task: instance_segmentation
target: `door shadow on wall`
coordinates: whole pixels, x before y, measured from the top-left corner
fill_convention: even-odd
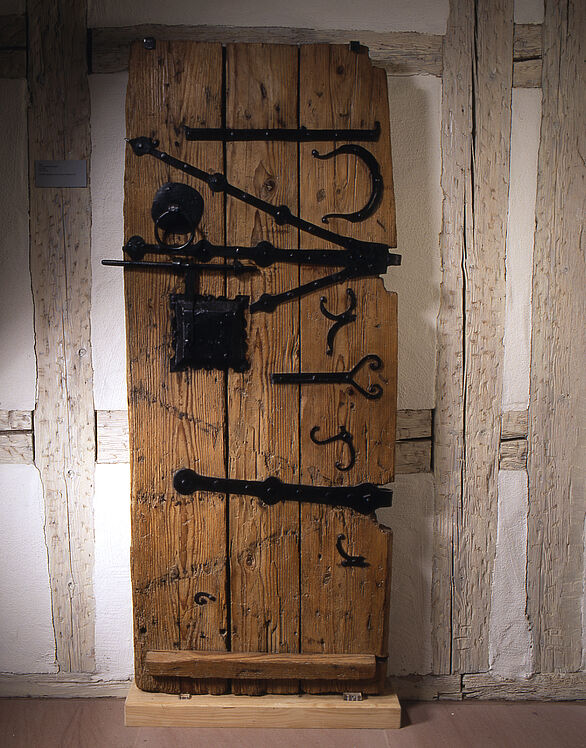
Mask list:
[[[441,124],[441,79],[430,76],[388,77],[393,167],[397,217],[398,252],[402,255],[402,266],[391,269],[385,280],[386,287],[398,293],[399,323],[398,368],[398,409],[430,409],[435,405],[436,332],[441,272],[439,250],[442,195],[440,182],[441,166],[440,138]],[[379,519],[393,529],[393,560],[390,626],[389,673],[393,675],[422,674],[431,672],[431,577],[432,573],[434,492],[432,474],[397,475],[394,487],[393,507],[379,512]]]

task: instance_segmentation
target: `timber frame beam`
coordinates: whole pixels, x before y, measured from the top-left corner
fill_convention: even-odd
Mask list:
[[[80,189],[35,186],[35,160],[85,160],[89,167],[90,146],[90,105],[86,61],[86,3],[81,0],[29,0],[27,5],[29,110],[28,115],[30,219],[30,261],[37,368],[37,398],[34,416],[34,456],[43,488],[45,511],[45,531],[57,664],[62,672],[92,672],[95,668],[94,642],[95,608],[93,589],[93,492],[95,448],[90,328],[90,227],[91,203],[89,186]]]
[[[443,37],[439,35],[411,32],[388,32],[333,30],[322,30],[282,27],[179,26],[152,25],[154,24],[125,27],[89,28],[91,73],[112,73],[127,70],[130,44],[133,40],[151,36],[159,40],[189,39],[194,41],[243,43],[265,41],[269,35],[272,43],[347,43],[358,37],[360,42],[369,47],[369,54],[375,65],[382,67],[391,75],[427,74],[442,77]],[[536,24],[516,24],[514,30],[514,50],[513,85],[519,87],[539,87],[541,83],[541,26]],[[17,78],[26,76],[26,28],[25,15],[0,16],[0,77]]]

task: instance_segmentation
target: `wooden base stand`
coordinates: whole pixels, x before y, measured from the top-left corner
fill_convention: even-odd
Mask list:
[[[369,697],[357,702],[344,701],[342,695],[284,695],[246,696],[225,695],[221,696],[198,695],[183,699],[176,695],[142,692],[133,682],[125,703],[125,726],[212,727],[327,728],[369,728],[384,729],[399,728],[401,723],[401,707],[396,694],[392,693]]]

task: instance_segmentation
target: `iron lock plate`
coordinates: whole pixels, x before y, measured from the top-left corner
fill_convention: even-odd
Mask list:
[[[171,371],[175,372],[189,368],[196,369],[232,369],[240,373],[250,367],[246,357],[247,347],[245,311],[249,303],[249,296],[238,295],[234,299],[186,293],[170,295],[170,304],[172,315],[173,346],[175,355],[171,359]]]

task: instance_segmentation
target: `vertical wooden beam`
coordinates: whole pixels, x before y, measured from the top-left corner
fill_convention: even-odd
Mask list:
[[[35,461],[41,475],[45,501],[45,527],[57,661],[62,672],[85,672],[94,670],[94,601],[92,584],[94,535],[92,511],[95,449],[93,388],[90,341],[90,221],[91,209],[89,188],[37,188],[34,183],[34,164],[36,159],[85,159],[89,167],[90,145],[90,107],[86,60],[86,2],[81,0],[28,0],[28,81],[31,103],[28,116],[30,180],[30,256],[37,363],[37,400],[35,412]]]
[[[465,208],[472,209],[472,242],[466,245],[464,257],[464,459],[462,477],[462,493],[454,558],[453,648],[452,665],[454,672],[475,672],[488,670],[488,626],[497,529],[499,449],[502,400],[502,372],[504,356],[505,253],[508,206],[513,44],[513,0],[476,0],[473,94],[473,126],[472,147],[473,203]]]
[[[441,183],[444,196],[440,240],[442,275],[440,290],[440,306],[437,324],[437,354],[436,403],[434,422],[434,457],[435,491],[432,605],[432,653],[433,673],[451,673],[451,642],[453,551],[457,509],[461,496],[463,453],[464,362],[463,351],[464,317],[463,260],[468,239],[467,226],[470,222],[471,184],[471,146],[472,46],[474,26],[473,8],[469,0],[452,0],[444,43],[443,56],[442,130],[441,135],[442,166]]]
[[[488,669],[488,626],[496,533],[503,348],[505,282],[504,267],[508,197],[513,37],[513,3],[509,0],[453,1],[445,43],[442,141],[444,202],[441,246],[443,273],[440,313],[438,323],[439,344],[437,409],[435,426],[437,495],[436,502],[433,602],[434,672],[471,672]]]
[[[532,632],[536,671],[540,672],[575,671],[581,667],[581,601],[583,590],[584,445],[580,443],[580,398],[584,380],[584,285],[585,281],[583,217],[586,140],[583,119],[586,104],[584,50],[586,31],[586,6],[579,0],[562,2],[546,0],[543,30],[543,100],[538,172],[532,306],[532,349],[529,416],[529,488],[530,494],[528,526],[527,609]]]

